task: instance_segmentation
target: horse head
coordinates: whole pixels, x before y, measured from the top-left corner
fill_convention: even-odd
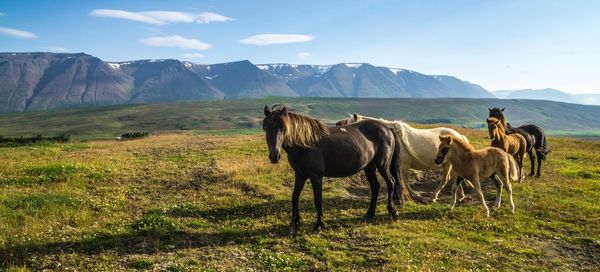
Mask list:
[[[275,109],[278,105],[275,105],[270,108],[267,106],[264,107],[264,113],[265,117],[263,120],[263,130],[266,134],[266,140],[269,150],[269,157],[270,161],[274,164],[278,163],[281,157],[281,149],[284,138],[285,131],[285,127],[283,121],[282,116],[287,114],[287,108]]]
[[[356,113],[352,113],[354,114],[349,114],[350,117],[348,119],[344,119],[337,122],[336,121],[336,126],[341,126],[353,124],[361,121],[364,120],[364,116],[360,115]]]
[[[500,124],[500,119],[494,117],[490,117],[486,119],[486,121],[488,126],[488,130],[491,141],[496,140],[498,133],[498,127]]]

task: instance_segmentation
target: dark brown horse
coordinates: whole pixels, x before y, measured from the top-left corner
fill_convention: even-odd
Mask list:
[[[535,125],[529,124],[514,128],[509,123],[504,113],[504,108],[493,108],[489,110],[489,117],[497,118],[503,122],[506,128],[506,133],[509,134],[517,133],[523,136],[527,143],[526,151],[530,159],[531,165],[531,170],[529,176],[541,177],[541,170],[542,160],[546,158],[547,154],[550,152],[545,135],[542,129]],[[537,174],[535,174],[535,161],[537,158]],[[536,155],[534,156],[534,149]]]
[[[394,219],[397,215],[392,199],[395,183],[389,168],[398,165],[399,153],[393,134],[389,129],[379,122],[375,121],[368,121],[341,127],[328,127],[322,122],[302,115],[290,112],[284,107],[280,109],[276,109],[265,106],[264,111],[263,129],[266,133],[266,140],[269,150],[269,158],[272,163],[279,163],[281,149],[285,150],[288,156],[288,161],[295,173],[295,183],[292,196],[292,214],[291,227],[293,232],[298,229],[300,222],[300,216],[298,206],[300,194],[307,179],[311,182],[317,216],[315,230],[319,230],[325,227],[323,220],[322,203],[322,183],[323,177],[344,177],[353,175],[363,170],[370,184],[371,190],[371,199],[369,208],[365,216],[369,218],[374,216],[379,189],[379,184],[375,172],[379,172],[386,182],[388,191],[387,207],[390,216]]]

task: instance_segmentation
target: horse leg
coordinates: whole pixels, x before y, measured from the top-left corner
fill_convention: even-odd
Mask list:
[[[484,207],[485,211],[487,217],[491,216],[490,215],[489,209],[485,201],[484,195],[482,191],[479,179],[479,177],[474,177],[471,181],[471,182],[476,190],[477,193],[481,202]]]
[[[402,181],[408,190],[410,195],[410,198],[420,203],[424,203],[424,199],[409,186],[410,166],[408,165],[401,165],[400,169],[401,173],[401,177]]]
[[[501,180],[504,182],[504,185],[507,192],[508,197],[511,210],[511,214],[512,212],[514,215],[515,206],[513,201],[512,192],[512,188],[509,177],[509,171],[508,167],[505,167],[504,171],[501,172],[500,175]]]
[[[452,196],[451,210],[455,207],[457,199],[457,192],[460,185],[461,187],[461,184],[463,180],[455,179],[452,184],[452,193],[451,191]]]
[[[323,217],[322,204],[322,176],[314,176],[310,178],[310,180],[314,197],[314,204],[316,209],[317,215],[317,220],[314,229],[315,231],[319,231],[325,228],[325,225],[322,218]]]
[[[370,167],[365,169],[365,175],[370,184],[371,192],[371,198],[370,205],[367,212],[365,216],[367,218],[372,218],[375,216],[375,212],[379,190],[380,186],[376,176],[376,170],[374,167]]]
[[[463,202],[466,197],[464,192],[463,185],[465,183],[461,181],[465,180],[461,177],[456,177],[456,179],[460,181],[458,187],[458,193],[460,196],[458,200],[459,202]]]
[[[396,187],[392,179],[391,178],[391,174],[389,171],[389,167],[381,166],[377,168],[379,172],[386,182],[387,192],[388,190],[387,206],[388,212],[391,219],[394,220],[397,218],[398,214],[394,205],[393,196],[395,194],[394,187]]]
[[[532,149],[527,152],[530,159],[531,165],[531,170],[529,174],[529,176],[534,176],[535,172],[535,159],[533,149]]]
[[[292,196],[292,215],[291,226],[292,232],[294,232],[298,230],[300,224],[299,203],[299,198],[302,190],[306,181],[306,177],[305,177],[297,172],[295,172],[295,183]]]
[[[503,183],[495,173],[493,176],[492,174],[492,178],[495,182],[496,186],[496,198],[495,205],[491,208],[493,209],[497,209],[499,208],[501,204],[501,200],[502,190]]]
[[[542,159],[542,155],[541,157],[540,153],[536,153],[536,157],[538,165],[537,168],[537,172],[536,177],[541,177],[541,171]]]
[[[437,202],[437,199],[440,192],[446,185],[449,179],[450,180],[451,179],[450,174],[452,167],[450,163],[446,162],[443,166],[442,175],[442,179],[435,189],[431,197],[430,201],[433,202]]]
[[[522,182],[523,177],[522,174],[522,169],[523,161],[521,156],[517,153],[513,155],[513,157],[516,161],[518,169],[518,181],[521,182]]]

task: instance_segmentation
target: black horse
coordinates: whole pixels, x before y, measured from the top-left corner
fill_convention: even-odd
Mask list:
[[[507,134],[518,133],[522,135],[526,140],[527,144],[526,151],[527,152],[531,162],[531,170],[529,176],[534,176],[535,170],[535,161],[533,153],[533,150],[535,150],[537,161],[537,172],[536,177],[541,177],[541,168],[542,160],[546,158],[547,154],[550,152],[544,132],[540,127],[530,124],[514,128],[508,122],[504,114],[504,108],[493,108],[489,110],[489,117],[494,117],[502,121],[505,125]]]
[[[266,133],[266,140],[269,150],[269,158],[272,163],[279,163],[281,148],[285,150],[288,156],[288,161],[295,173],[295,183],[292,196],[292,214],[291,227],[293,232],[298,229],[300,222],[300,218],[298,206],[300,194],[307,178],[311,182],[317,216],[315,230],[319,230],[325,227],[322,217],[322,183],[323,177],[344,177],[353,175],[363,170],[370,184],[371,192],[371,199],[369,208],[365,216],[369,218],[374,216],[380,186],[376,176],[377,170],[386,181],[388,192],[387,206],[389,214],[392,218],[396,218],[397,214],[392,197],[394,190],[395,183],[391,173],[399,158],[399,151],[392,132],[378,121],[367,121],[342,127],[328,127],[320,121],[288,111],[285,107],[278,109],[265,106],[264,111],[263,129]]]

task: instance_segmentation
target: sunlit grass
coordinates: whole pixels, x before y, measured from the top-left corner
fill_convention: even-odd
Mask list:
[[[49,270],[236,270],[247,268],[262,270],[461,270],[598,270],[600,243],[600,179],[600,142],[551,138],[552,153],[544,164],[542,179],[526,178],[524,183],[513,185],[517,209],[513,216],[505,204],[489,218],[485,218],[480,204],[475,201],[461,204],[450,212],[446,199],[434,204],[409,204],[400,209],[400,219],[392,222],[388,219],[382,193],[375,220],[363,221],[362,217],[368,205],[368,187],[362,175],[340,179],[326,179],[324,187],[324,210],[327,229],[319,233],[311,231],[315,218],[310,185],[306,186],[301,198],[302,226],[299,235],[289,234],[290,194],[293,183],[293,173],[284,157],[279,165],[269,164],[263,134],[226,132],[215,134],[163,134],[132,141],[98,141],[0,149],[0,266],[13,271]],[[461,129],[477,147],[487,146],[488,140],[484,131]],[[486,196],[492,202],[494,194],[487,189]]]

